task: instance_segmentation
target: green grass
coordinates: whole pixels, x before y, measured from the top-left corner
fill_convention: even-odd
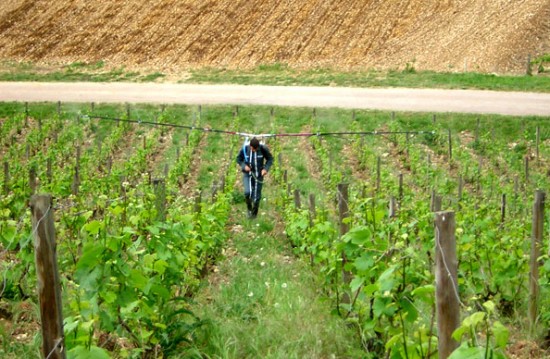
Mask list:
[[[333,86],[356,87],[401,87],[424,88],[463,89],[476,89],[506,91],[517,91],[550,92],[550,77],[542,75],[534,76],[522,76],[487,74],[471,72],[464,73],[423,71],[417,71],[410,66],[403,70],[377,71],[373,70],[363,71],[352,71],[346,72],[323,68],[307,70],[298,70],[279,64],[273,65],[263,65],[251,70],[239,70],[212,68],[193,69],[189,78],[181,82],[194,83],[232,83],[250,85],[254,84],[269,85],[302,86]]]
[[[220,280],[218,286],[203,287],[198,296],[198,306],[203,312],[199,315],[208,323],[198,335],[197,351],[205,358],[358,358],[362,356],[359,341],[341,318],[331,313],[330,304],[323,299],[322,285],[312,270],[303,262],[293,256],[285,242],[285,238],[274,232],[274,226],[268,206],[264,203],[259,212],[263,212],[256,221],[248,221],[240,214],[235,215],[245,229],[233,238],[234,248],[228,258],[219,265],[219,272],[213,276]],[[244,202],[238,205],[244,210]]]
[[[0,81],[20,81],[49,82],[152,82],[163,78],[165,75],[159,72],[155,72],[144,74],[134,71],[130,71],[122,67],[107,69],[103,61],[91,63],[77,62],[66,65],[50,67],[41,67],[29,62],[18,62],[4,61],[0,63]]]
[[[264,64],[251,69],[214,68],[210,67],[192,69],[179,80],[177,73],[171,78],[181,83],[219,84],[224,83],[250,85],[316,86],[369,87],[394,87],[460,89],[473,89],[507,91],[550,92],[550,77],[545,69],[548,65],[548,54],[532,60],[532,69],[537,69],[540,73],[532,75],[502,75],[471,72],[460,73],[451,71],[447,72],[418,71],[410,63],[402,70],[391,70],[385,71],[369,70],[343,71],[331,68],[298,69],[282,63]],[[77,81],[92,82],[161,82],[168,75],[157,71],[146,73],[131,71],[123,67],[110,68],[102,61],[90,63],[80,62],[59,66],[41,66],[28,62],[2,61],[0,65],[0,81],[16,81],[73,82]]]

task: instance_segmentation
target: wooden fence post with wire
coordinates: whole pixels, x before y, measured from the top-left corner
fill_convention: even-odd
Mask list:
[[[439,336],[438,345],[439,358],[446,358],[457,348],[459,343],[452,338],[452,334],[456,328],[460,326],[460,313],[457,275],[458,265],[456,250],[455,225],[455,213],[452,211],[444,211],[435,213],[435,247],[436,267],[435,271],[436,281],[436,304],[438,335]]]
[[[35,254],[36,268],[38,280],[38,294],[39,300],[43,342],[42,351],[44,358],[53,359],[65,358],[62,310],[60,283],[57,265],[56,244],[54,224],[52,209],[52,195],[33,195],[30,200],[30,207],[32,214],[32,226],[35,239]]]

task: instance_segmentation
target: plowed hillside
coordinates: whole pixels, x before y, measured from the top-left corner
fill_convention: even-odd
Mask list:
[[[78,61],[92,62],[102,60],[112,64],[156,69],[166,71],[204,66],[225,67],[252,67],[260,64],[285,63],[297,68],[328,67],[342,69],[403,68],[408,62],[417,69],[430,69],[442,71],[473,71],[507,73],[525,71],[527,55],[538,56],[550,52],[550,0],[544,0],[273,0],[110,0],[2,0],[0,7],[0,59],[68,63]]]

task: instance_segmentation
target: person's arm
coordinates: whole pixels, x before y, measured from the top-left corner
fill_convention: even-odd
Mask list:
[[[273,163],[273,157],[267,146],[264,145],[262,149],[263,150],[264,158],[266,162],[264,166],[264,170],[268,173]]]
[[[244,152],[244,148],[241,148],[237,156],[236,160],[239,165],[244,172],[244,170],[246,165],[245,160]]]
[[[239,152],[237,158],[237,162],[241,168],[242,171],[245,172],[250,172],[250,168],[246,162],[245,159],[245,155],[244,151],[246,151],[246,149],[244,146]]]

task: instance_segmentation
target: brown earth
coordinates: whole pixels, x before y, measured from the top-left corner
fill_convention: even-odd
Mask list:
[[[504,73],[525,72],[527,55],[534,57],[550,53],[550,1],[546,0],[337,0],[300,1],[278,0],[155,0],[151,1],[131,0],[102,1],[96,0],[3,0],[0,9],[0,60],[66,64],[78,61],[87,62],[103,61],[114,66],[149,69],[171,73],[202,66],[251,68],[262,64],[283,63],[297,68],[328,67],[342,70],[403,68],[408,64],[419,70],[428,69],[443,71],[474,71]]]

